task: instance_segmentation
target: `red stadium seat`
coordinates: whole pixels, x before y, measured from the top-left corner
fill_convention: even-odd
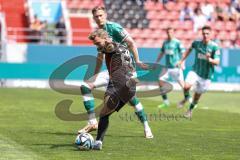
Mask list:
[[[166,17],[165,15],[165,19],[172,21],[178,20],[179,18],[179,12],[175,11],[170,11],[172,12],[167,12]]]
[[[153,10],[155,6],[154,7],[155,3],[151,1],[146,1],[144,5],[144,7],[145,9],[151,11],[149,10]]]
[[[157,3],[153,6],[155,6],[155,10],[162,11],[163,9],[163,4],[161,3]]]
[[[177,3],[176,2],[168,1],[170,2],[166,3],[165,7],[170,10],[173,11],[178,11],[176,9]]]
[[[223,30],[225,30],[225,23],[221,21],[218,21],[214,22],[213,28],[218,31]]]
[[[147,1],[145,4],[144,8],[149,11],[159,11],[163,9],[163,7],[162,3],[156,3],[151,1]]]
[[[221,47],[224,48],[231,48],[232,46],[232,42],[229,40],[222,40],[222,42]]]
[[[143,29],[140,35],[139,34],[140,38],[144,39],[148,39],[152,32],[151,30],[147,29]]]
[[[197,3],[192,1],[193,0],[190,0],[189,5],[189,7],[193,9],[193,10],[197,7]]]
[[[12,1],[1,0],[0,3],[0,7],[5,16],[6,27],[8,28],[12,28],[18,30],[20,27],[20,29],[24,28],[28,28],[29,25],[28,20],[28,19],[25,14],[25,8],[24,3],[25,5],[25,0],[10,0]],[[15,33],[14,32],[11,36],[8,31],[7,33],[8,39],[10,36],[18,37],[22,37],[18,39],[13,37],[14,41],[21,42],[28,42],[27,37],[27,35],[30,33],[23,30],[20,30]]]
[[[191,30],[187,30],[189,31],[184,31],[184,33],[183,38],[187,40],[191,40],[194,39],[195,35],[195,33]]]
[[[214,4],[218,2],[218,0],[206,0],[206,2]]]
[[[153,46],[157,48],[163,47],[162,46],[164,39],[158,38],[160,39],[158,39],[153,42]]]
[[[220,31],[216,36],[217,39],[222,40],[230,40],[229,32],[224,31]]]
[[[157,19],[157,15],[156,17],[157,14],[156,13],[158,12],[154,11],[148,11],[147,14],[147,19],[152,20]]]
[[[181,24],[182,23],[178,20],[174,20],[176,21],[171,22],[171,27],[175,29],[178,29]]]
[[[149,26],[150,29],[155,29],[159,27],[160,23],[160,21],[158,20],[151,20]]]
[[[213,21],[212,29],[216,31],[217,32],[220,30],[221,26],[220,22],[219,24],[218,22],[220,21],[215,21],[214,23]]]
[[[133,29],[130,31],[129,32],[131,36],[135,39],[135,38],[139,38],[141,33],[141,29],[136,28],[134,29]]]
[[[180,29],[185,30],[193,30],[193,22],[191,21],[183,21],[185,22],[181,22],[179,26]]]
[[[237,36],[237,31],[232,31],[229,33],[230,39],[231,40],[235,40]]]
[[[166,20],[162,20],[164,21],[161,21],[158,27],[159,29],[163,29],[164,30],[169,27],[171,26],[171,21]]]
[[[158,29],[152,32],[152,38],[156,40],[160,38],[161,37],[163,37],[163,34],[167,34],[162,30]]]
[[[145,40],[143,44],[142,43],[142,47],[152,47],[155,41],[154,40],[149,38],[150,39]]]
[[[167,37],[166,31],[164,30],[162,30],[159,35],[159,38],[162,39],[166,39]]]
[[[184,39],[185,37],[184,36],[185,32],[182,30],[176,30],[175,33],[175,37],[179,39]]]
[[[145,40],[140,38],[136,39],[135,40],[136,44],[139,48],[140,47],[145,43]]]
[[[174,7],[176,11],[180,11],[179,12],[184,8],[185,4],[184,2],[178,2]]]
[[[232,31],[236,30],[236,26],[237,26],[234,22],[230,21],[229,21],[225,23],[225,29],[228,31]]]
[[[164,10],[156,12],[156,18],[160,20],[165,20],[168,16],[168,11]]]

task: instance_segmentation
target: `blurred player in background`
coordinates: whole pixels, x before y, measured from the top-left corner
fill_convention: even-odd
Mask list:
[[[120,43],[125,46],[129,48],[129,49],[133,55],[136,64],[140,67],[144,69],[148,69],[148,66],[143,63],[139,60],[138,51],[136,46],[133,40],[130,36],[125,29],[122,28],[122,26],[116,23],[107,21],[107,14],[104,7],[100,7],[98,6],[92,9],[93,18],[98,26],[98,27],[106,31],[110,37],[115,42]],[[94,74],[96,78],[94,82],[86,82],[84,86],[83,84],[81,87],[81,92],[83,96],[85,109],[87,110],[89,116],[89,120],[87,126],[86,126],[82,129],[79,130],[78,133],[87,132],[98,129],[97,128],[97,121],[95,116],[94,107],[94,98],[91,92],[95,88],[96,88],[107,85],[109,81],[109,76],[107,72],[103,72],[99,73],[101,69],[103,62],[104,58],[106,62],[110,60],[109,57],[104,57],[104,55],[100,51],[97,56],[96,66]],[[144,133],[146,138],[153,138],[153,135],[150,128],[148,123],[146,114],[142,105],[139,101],[135,95],[129,102],[131,106],[135,107],[135,112],[141,122],[144,126]],[[134,75],[135,77],[137,76],[135,71]],[[98,74],[97,76],[95,75]]]
[[[169,106],[170,104],[166,93],[164,93],[164,89],[163,89],[165,81],[166,81],[170,78],[178,82],[182,89],[184,86],[184,80],[182,68],[176,67],[177,62],[181,59],[182,53],[184,53],[185,50],[181,42],[182,41],[180,41],[174,37],[174,29],[170,27],[166,29],[167,38],[163,43],[160,53],[157,58],[156,63],[157,63],[161,60],[163,56],[166,56],[166,65],[167,69],[166,73],[162,75],[159,77],[159,81],[160,93],[162,93],[163,103],[157,107],[162,108],[164,108]],[[185,98],[186,99],[190,99],[189,96],[184,94]]]
[[[202,29],[202,35],[203,39],[202,40],[194,41],[193,42],[190,48],[184,53],[182,58],[177,65],[181,66],[192,50],[195,50],[195,62],[193,66],[192,71],[189,72],[186,78],[184,88],[184,92],[189,95],[189,91],[194,84],[196,85],[193,101],[190,105],[188,110],[185,114],[186,117],[192,117],[192,111],[197,104],[202,94],[207,91],[211,82],[211,78],[213,77],[214,70],[214,66],[219,64],[220,62],[220,53],[219,46],[215,42],[211,40],[211,33],[212,31],[210,26],[204,26]],[[180,102],[183,106],[186,101],[186,99],[185,99]]]

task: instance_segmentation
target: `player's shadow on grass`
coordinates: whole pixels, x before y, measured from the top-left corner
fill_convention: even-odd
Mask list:
[[[130,134],[128,135],[116,135],[111,137],[115,137],[126,138],[133,138],[133,137],[137,138],[141,137],[142,139],[143,135],[133,135],[135,134],[131,135]]]
[[[73,142],[72,144],[72,140],[70,143],[62,144],[57,144],[57,142],[54,144],[48,143],[50,144],[45,143],[31,144],[34,146],[45,146],[49,148],[49,149],[66,148],[66,147],[70,150],[75,151],[79,151],[79,150]],[[39,134],[44,134],[60,136],[77,136],[77,134],[76,133],[68,132],[35,132]],[[105,137],[113,137],[118,138],[116,137],[125,138],[134,138],[132,137],[139,138],[143,138],[143,136],[141,135],[132,135],[130,134],[126,135],[126,134],[124,135],[106,134]],[[97,132],[91,132],[91,134],[94,138],[95,137],[97,136]],[[74,139],[73,140],[74,142]]]
[[[77,133],[65,132],[37,132],[39,135],[39,133],[42,134],[47,134],[61,136],[65,136],[63,135],[68,136],[77,136]],[[124,135],[118,135],[106,134],[105,137],[121,137],[125,138],[123,137],[127,138],[130,137],[128,138],[135,137],[143,137],[142,135],[138,135],[130,134],[130,132],[127,136],[126,134]],[[94,137],[98,136],[97,135],[97,132],[96,131],[94,132],[89,133]]]
[[[64,148],[68,148],[68,150],[73,151],[78,151],[76,152],[82,151],[80,152],[87,151],[89,150],[79,150],[75,144],[69,144],[71,143],[67,144],[32,144],[35,146],[49,146],[49,149],[55,149]]]
[[[63,147],[65,148],[68,147],[66,148],[70,147],[71,149],[69,150],[77,150],[76,145],[72,143],[64,144],[52,144],[48,143],[50,144],[42,143],[44,144],[31,144],[34,146],[50,146],[47,148],[52,149],[63,148]]]
[[[32,132],[30,133],[43,134],[56,135],[62,136],[67,135],[71,136],[76,135],[78,134],[71,132]]]

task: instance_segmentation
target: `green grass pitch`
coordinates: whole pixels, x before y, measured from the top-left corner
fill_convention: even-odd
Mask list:
[[[155,160],[159,159],[164,160],[240,160],[240,93],[207,92],[202,98],[198,106],[194,111],[192,120],[182,118],[181,114],[185,112],[187,106],[182,109],[177,109],[176,104],[182,97],[182,92],[173,92],[168,95],[172,105],[168,109],[158,110],[156,106],[162,101],[160,96],[156,97],[140,99],[148,113],[151,127],[154,134],[154,139],[150,140],[144,138],[143,127],[134,115],[134,110],[127,105],[118,113],[114,113],[110,119],[110,125],[104,142],[103,151],[80,151],[76,149],[74,142],[77,130],[85,125],[86,121],[77,122],[75,121],[63,121],[57,118],[54,111],[56,103],[65,98],[75,100],[70,110],[74,113],[84,112],[81,96],[64,95],[51,90],[31,89],[12,89],[0,88],[0,160],[68,160],[72,159],[83,160],[114,160],[118,159],[139,160]],[[96,137],[96,131],[91,134]],[[97,105],[102,101],[97,100]],[[150,116],[155,114],[156,117]]]

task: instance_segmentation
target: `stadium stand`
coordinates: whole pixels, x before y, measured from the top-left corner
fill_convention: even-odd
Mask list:
[[[117,1],[105,0],[105,4],[104,2],[108,15],[108,19],[111,21],[119,22],[122,26],[124,26],[130,29],[133,28],[148,28],[149,21],[148,20],[146,17],[146,11],[144,8],[144,3],[141,1],[129,1],[131,0],[123,1],[121,0]]]
[[[66,3],[67,1],[67,6],[69,10],[70,8],[71,12],[77,12],[81,10],[91,10],[93,6],[102,5],[103,5],[103,1],[101,0],[95,0],[89,1],[91,0],[67,0]]]
[[[208,14],[209,21],[206,23],[213,27],[215,33],[214,38],[218,40],[224,47],[235,47],[234,43],[237,39],[240,13],[237,5],[229,0],[197,0],[193,1],[189,0],[183,0],[167,1],[163,3],[159,0],[120,0],[116,1],[112,0],[65,0],[67,8],[67,12],[69,16],[65,18],[65,23],[70,22],[70,29],[66,32],[71,32],[72,38],[70,44],[81,45],[92,45],[90,41],[87,40],[87,35],[96,27],[91,18],[91,10],[94,6],[103,5],[106,7],[108,15],[108,19],[120,23],[125,28],[126,28],[135,40],[138,46],[149,47],[160,47],[162,42],[166,37],[164,30],[165,29],[170,26],[176,30],[176,37],[183,41],[187,47],[192,40],[200,37],[198,31],[194,32],[194,20],[183,20],[180,16],[181,12],[187,4],[193,11],[197,8],[203,9],[203,13]],[[17,42],[29,42],[28,34],[29,37],[29,21],[28,12],[32,8],[25,7],[27,0],[12,0],[10,1],[0,0],[1,12],[5,13],[7,30],[8,40],[14,40]]]
[[[17,42],[28,42],[26,39],[26,37],[27,33],[25,32],[23,28],[27,28],[28,27],[28,23],[27,18],[25,12],[25,0],[14,0],[8,1],[4,0],[0,0],[1,12],[5,13],[5,17],[6,25],[8,33],[7,32],[8,38],[8,40],[15,39],[17,39]]]
[[[71,26],[73,31],[72,33],[73,35],[73,39],[72,44],[78,44],[87,45],[91,45],[92,43],[89,39],[88,41],[88,36],[90,33],[92,29],[91,28],[89,18],[79,17],[70,17]]]

